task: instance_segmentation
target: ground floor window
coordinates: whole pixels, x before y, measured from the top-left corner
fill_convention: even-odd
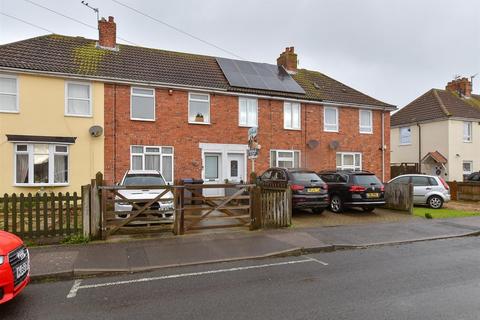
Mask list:
[[[473,161],[463,161],[463,173],[464,175],[468,175],[472,173],[473,171]]]
[[[271,150],[270,155],[270,167],[293,168],[298,168],[300,164],[300,151],[292,150]]]
[[[68,158],[69,148],[67,145],[44,144],[15,144],[15,184],[20,185],[64,185],[68,184],[69,162]]]
[[[131,157],[130,166],[132,170],[156,170],[161,172],[164,178],[167,183],[173,183],[174,178],[173,171],[173,166],[174,148],[169,146],[151,146],[133,145],[131,148]]]
[[[360,153],[348,152],[340,152],[336,154],[336,166],[337,170],[362,170],[362,154]]]

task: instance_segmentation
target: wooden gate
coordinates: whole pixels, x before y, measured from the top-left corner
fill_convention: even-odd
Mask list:
[[[266,184],[261,184],[252,190],[253,205],[252,212],[252,229],[269,228],[274,228],[287,227],[291,225],[292,209],[292,195],[290,187],[287,183],[270,183]]]
[[[244,227],[249,227],[251,220],[251,207],[250,190],[255,185],[243,184],[217,184],[213,185],[195,184],[189,184],[181,186],[176,186],[177,195],[178,194],[174,233],[180,235],[190,231],[221,228]],[[225,196],[205,197],[203,190],[211,188],[222,189]]]

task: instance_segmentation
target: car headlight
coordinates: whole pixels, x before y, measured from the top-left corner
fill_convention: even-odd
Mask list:
[[[174,201],[173,200],[170,200],[166,201],[161,202],[165,205],[173,205],[174,203]]]
[[[0,264],[1,266],[4,262],[4,256],[1,256],[0,254]]]

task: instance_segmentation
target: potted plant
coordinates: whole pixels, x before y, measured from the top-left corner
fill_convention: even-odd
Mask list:
[[[199,113],[197,113],[195,118],[195,122],[204,122],[204,118],[203,114]]]

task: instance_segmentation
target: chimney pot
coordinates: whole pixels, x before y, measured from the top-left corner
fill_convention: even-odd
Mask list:
[[[102,17],[98,22],[99,37],[98,46],[102,48],[109,49],[116,49],[116,24],[113,16],[109,16],[108,21]]]
[[[461,78],[455,79],[447,83],[446,87],[446,91],[447,90],[458,93],[461,97],[471,97],[472,89],[472,84],[471,82],[468,78],[465,77]]]
[[[282,67],[290,73],[296,73],[297,71],[297,55],[294,51],[294,47],[292,46],[290,47],[286,47],[284,53],[283,51],[277,59],[277,65]]]

